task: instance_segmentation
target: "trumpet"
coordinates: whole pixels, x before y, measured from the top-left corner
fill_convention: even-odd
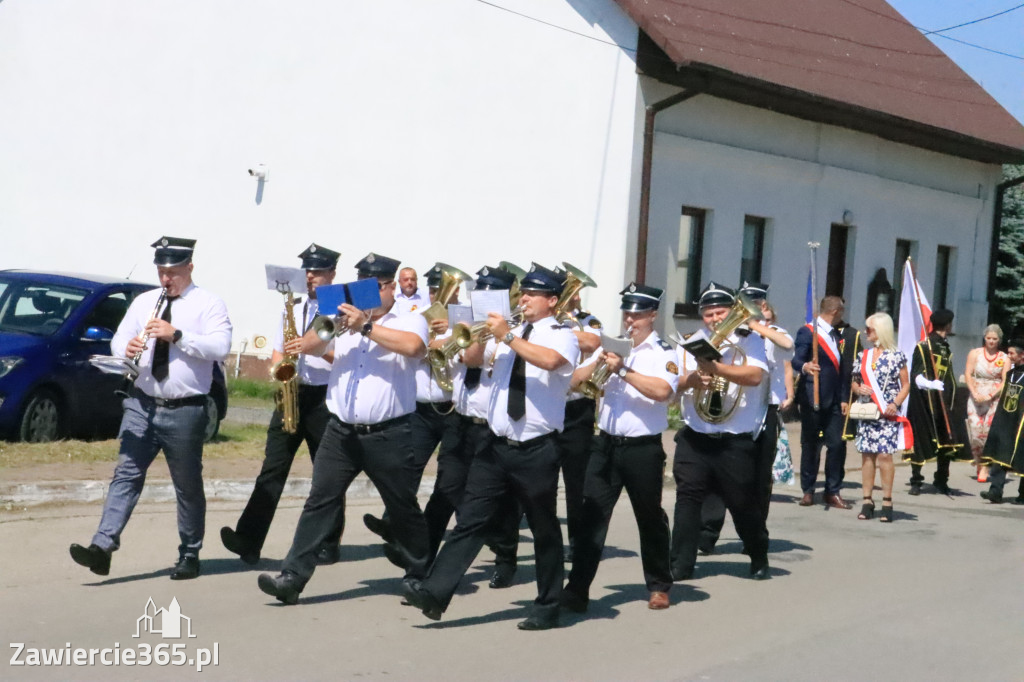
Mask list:
[[[604,386],[611,376],[611,372],[605,359],[601,358],[597,362],[594,370],[590,378],[582,382],[577,388],[579,392],[588,398],[596,400],[604,396]],[[631,339],[634,329],[631,324],[621,338]]]
[[[348,331],[349,327],[347,321],[347,317],[343,315],[336,315],[334,316],[319,316],[314,319],[311,327],[321,341],[328,341]]]

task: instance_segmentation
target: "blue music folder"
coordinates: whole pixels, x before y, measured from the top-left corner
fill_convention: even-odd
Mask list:
[[[347,283],[322,286],[316,288],[318,304],[321,314],[330,315],[335,315],[339,306],[344,303],[348,303],[361,310],[368,310],[381,306],[381,301],[378,282],[377,278],[369,278]]]

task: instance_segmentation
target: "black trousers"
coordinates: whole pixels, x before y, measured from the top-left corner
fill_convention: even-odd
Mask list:
[[[364,428],[344,423],[332,415],[329,421],[315,459],[311,491],[299,519],[292,546],[284,562],[283,570],[294,574],[305,584],[315,571],[318,548],[331,529],[349,486],[359,473],[365,472],[380,494],[392,519],[392,532],[406,556],[408,577],[421,577],[425,572],[427,557],[427,534],[426,525],[411,484],[417,473],[410,446],[410,429],[408,415],[394,420],[378,431],[366,433]]]
[[[757,500],[755,466],[757,443],[748,436],[711,437],[686,428],[677,433],[673,472],[677,488],[674,524],[671,549],[671,566],[674,575],[690,573],[695,566],[701,527],[701,509],[703,501],[709,491],[717,493],[723,500],[734,521],[738,533],[750,555],[752,565],[758,566],[767,563],[768,533]]]
[[[1002,495],[1008,476],[1008,470],[1000,465],[996,464],[990,464],[988,468],[989,474],[988,480],[990,484],[990,492]],[[1024,477],[1019,478],[1018,491],[1020,497],[1024,497]]]
[[[327,386],[300,385],[298,395],[299,418],[296,433],[292,434],[283,430],[283,416],[280,410],[275,410],[268,427],[265,448],[265,457],[253,491],[236,525],[235,531],[249,550],[257,552],[261,551],[273,519],[284,487],[296,454],[302,443],[306,442],[311,458],[315,458],[323,434],[331,415],[325,404]],[[339,543],[344,527],[344,499],[337,517],[324,541],[327,545]]]
[[[757,489],[757,500],[763,519],[767,521],[773,484],[773,467],[776,454],[780,425],[777,405],[770,405],[766,413],[765,426],[757,441],[757,454],[755,462],[755,477]],[[719,539],[726,515],[726,507],[721,497],[714,493],[709,493],[702,506],[702,520],[701,539],[699,545],[700,550],[709,552],[713,550]]]
[[[828,495],[839,494],[841,489],[845,474],[846,444],[842,437],[844,418],[838,402],[827,409],[823,408],[815,412],[811,406],[800,403],[801,425],[801,446],[802,450],[800,466],[801,488],[804,493],[813,493],[819,470],[822,444],[826,449],[824,494]]]
[[[666,456],[662,446],[660,434],[637,438],[619,438],[603,432],[594,437],[586,478],[582,521],[574,553],[567,589],[587,598],[599,565],[613,511],[623,488],[627,493],[638,525],[644,579],[648,590],[667,592],[672,584],[669,559],[670,535],[668,519],[661,504]]]
[[[414,464],[418,472],[413,482],[412,494],[417,496],[424,470],[431,456],[440,443],[445,448],[445,441],[454,439],[458,415],[453,411],[451,401],[433,403],[417,401],[415,411],[409,416],[411,437],[410,442]],[[386,509],[382,520],[390,524],[390,515]]]
[[[510,490],[523,507],[534,538],[538,595],[533,608],[534,613],[542,616],[557,612],[564,577],[562,536],[556,509],[559,462],[559,453],[553,434],[517,444],[495,437],[491,446],[479,454],[471,464],[457,524],[449,539],[441,548],[423,585],[446,609],[464,574],[468,571],[484,543],[491,520],[506,493]]]
[[[567,533],[569,546],[573,549],[583,515],[584,489],[595,424],[595,401],[588,398],[580,398],[566,402],[563,430],[557,438],[562,457],[561,469],[565,490],[567,517]]]
[[[486,422],[454,413],[451,430],[451,437],[443,440],[438,455],[438,466],[434,489],[424,509],[429,541],[429,556],[432,561],[436,555],[451,519],[454,514],[458,524],[461,519],[459,512],[464,495],[471,463],[491,445],[492,434]],[[496,564],[516,564],[519,527],[519,506],[514,496],[508,493],[495,514],[486,544],[496,553]]]
[[[941,485],[948,484],[951,458],[939,455],[935,459],[936,469],[933,480],[935,485]],[[925,481],[922,472],[923,465],[917,464],[911,464],[911,484],[919,486]]]

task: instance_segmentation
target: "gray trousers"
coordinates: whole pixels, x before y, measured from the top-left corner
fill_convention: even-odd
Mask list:
[[[145,482],[147,470],[159,452],[163,451],[167,461],[177,500],[177,521],[180,540],[179,555],[197,557],[204,537],[206,504],[202,476],[202,454],[207,415],[203,405],[190,405],[173,408],[157,407],[152,401],[129,396],[124,402],[124,412],[119,437],[121,443],[118,461],[108,491],[100,524],[92,542],[109,553],[119,548],[121,535],[137,503]]]

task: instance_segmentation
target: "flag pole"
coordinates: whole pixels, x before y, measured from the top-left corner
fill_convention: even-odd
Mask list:
[[[915,288],[915,298],[917,302],[922,320],[922,328],[925,333],[925,342],[928,348],[928,361],[931,366],[933,379],[939,379],[933,355],[929,332],[930,320],[926,320],[924,309],[921,303],[920,288],[912,264],[911,258],[907,257],[906,265],[910,270],[912,282]],[[936,391],[928,390],[929,401],[936,401],[942,414],[947,437],[950,445],[954,443],[954,437],[952,433],[951,424],[947,408],[940,394],[936,395]],[[933,425],[937,436],[938,430],[934,415],[935,409],[933,405],[932,413]],[[936,437],[936,447],[943,446]]]
[[[812,363],[819,364],[819,350],[817,328],[816,324],[818,303],[816,289],[816,253],[821,242],[807,242],[811,252],[811,261],[810,265],[811,275],[811,318],[810,322],[811,326],[812,344]],[[819,372],[813,373],[813,408],[816,413],[819,409],[820,403],[820,395]]]

